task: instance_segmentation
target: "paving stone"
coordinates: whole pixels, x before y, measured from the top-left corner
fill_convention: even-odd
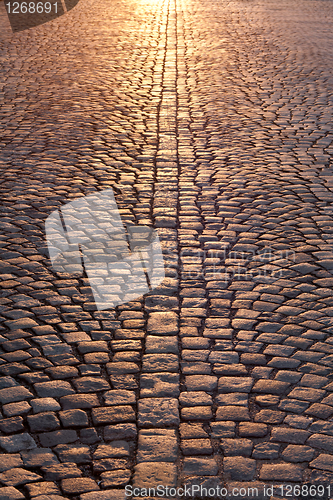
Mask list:
[[[178,333],[178,317],[176,313],[171,311],[167,312],[153,312],[149,314],[147,329],[148,329],[148,333],[152,334],[161,335],[173,335]]]
[[[58,411],[61,407],[59,403],[53,398],[42,398],[38,399],[34,399],[30,401],[30,403],[33,409],[34,413]]]
[[[142,363],[142,368],[144,372],[177,372],[179,368],[178,356],[174,354],[166,354],[147,354],[143,356]]]
[[[181,423],[179,427],[179,429],[180,435],[182,439],[200,438],[204,438],[208,437],[208,435],[207,431],[203,429],[203,424],[191,423]]]
[[[311,473],[311,481],[312,483],[317,485],[321,484],[326,486],[330,484],[332,480],[332,474],[329,472],[321,470],[313,470]]]
[[[5,405],[2,406],[2,410],[5,417],[10,417],[18,415],[24,415],[28,413],[31,409],[31,408],[30,404],[26,401],[21,401],[23,402],[13,403],[9,403]]]
[[[126,441],[122,441],[116,440],[117,441],[112,441],[107,445],[102,444],[98,446],[93,455],[94,460],[109,458],[125,457],[129,456],[129,446]]]
[[[225,457],[223,460],[223,466],[225,477],[235,480],[241,480],[243,481],[252,480],[256,471],[256,461],[252,459],[237,456],[235,457]]]
[[[27,471],[22,468],[14,468],[5,471],[0,474],[0,481],[6,486],[17,486],[28,483],[38,481],[43,478],[37,474]]]
[[[100,406],[100,402],[96,394],[78,394],[74,395],[64,396],[60,398],[60,404],[64,410],[73,409],[88,409]]]
[[[17,417],[5,418],[7,419],[0,420],[0,429],[3,433],[7,434],[25,430],[24,429],[23,422],[23,418],[18,416]]]
[[[78,342],[77,347],[80,353],[83,354],[93,352],[108,352],[109,348],[107,342],[103,341],[96,341],[92,342]]]
[[[0,491],[0,500],[17,500],[24,499],[24,495],[17,489],[11,486],[7,487],[2,487]]]
[[[205,328],[203,332],[203,336],[208,338],[219,339],[232,339],[233,329],[231,328]],[[229,319],[227,323],[228,325],[229,323]]]
[[[184,457],[183,474],[186,475],[191,475],[195,474],[196,475],[213,476],[217,475],[218,471],[218,467],[216,461],[212,458],[207,459],[205,458],[190,458]]]
[[[253,445],[252,441],[248,439],[231,439],[223,438],[220,442],[220,447],[222,450],[224,456],[242,456],[247,457],[251,456]]]
[[[332,449],[333,440],[333,436],[330,436],[318,434],[311,434],[307,442],[308,445],[317,449],[321,449],[327,451],[331,451]]]
[[[303,475],[303,469],[298,466],[289,464],[287,468],[285,464],[263,464],[260,473],[260,479],[266,481],[281,481],[301,482]]]
[[[183,337],[182,340],[182,346],[183,350],[186,349],[204,350],[209,348],[209,339],[200,337],[201,338],[187,337]]]
[[[269,424],[278,424],[282,422],[285,416],[285,413],[280,411],[276,411],[267,409],[264,409],[255,415],[255,422],[259,422]]]
[[[94,460],[92,464],[94,473],[100,474],[101,473],[107,471],[124,469],[128,469],[129,468],[129,464],[127,459],[121,458],[122,459],[116,458],[103,458],[105,459]]]
[[[25,373],[18,373],[18,375],[17,375],[19,379],[30,384],[46,381],[50,380],[49,376],[43,373],[37,372],[26,372],[26,370],[25,369]]]
[[[43,495],[60,495],[60,491],[58,487],[52,482],[43,482],[41,483],[28,484],[27,483],[26,488],[31,498],[34,497],[39,497]]]
[[[152,335],[147,335],[145,343],[146,353],[170,353],[177,354],[179,349],[178,346],[178,341],[177,337],[158,336]]]
[[[272,373],[273,369],[273,368],[265,366],[257,366],[255,367],[254,367],[251,374],[254,379],[269,379]],[[276,380],[278,380],[277,378],[276,376]]]
[[[266,364],[270,367],[273,367],[280,370],[283,369],[294,369],[298,367],[301,363],[299,360],[296,360],[284,357],[275,357]]]
[[[211,455],[213,451],[210,440],[208,439],[186,439],[181,441],[181,449],[184,456],[199,455]]]
[[[211,363],[234,364],[239,362],[239,355],[235,352],[230,352],[214,351],[209,354],[208,361]]]
[[[312,418],[296,415],[287,415],[284,420],[284,423],[286,423],[292,427],[295,427],[301,429],[307,429],[312,422],[313,420]]]
[[[223,422],[213,422],[210,424],[211,428],[211,437],[215,439],[234,437],[235,435],[236,427],[236,423],[233,421],[225,421]]]
[[[121,361],[123,362],[117,362],[107,363],[106,367],[107,369],[108,374],[117,374],[115,375],[122,374],[137,373],[139,372],[139,368],[137,364],[135,363]],[[111,381],[113,380],[111,376]]]
[[[291,398],[299,399],[303,401],[308,401],[313,402],[317,401],[322,398],[325,394],[325,391],[317,389],[313,389],[308,387],[296,387],[287,395]]]
[[[217,409],[216,418],[218,420],[222,420],[243,421],[250,421],[250,416],[247,408],[245,408],[238,406],[222,406],[224,407],[220,407]]]
[[[131,471],[129,470],[117,470],[113,471],[108,471],[101,474],[101,478],[102,482],[101,484],[102,488],[107,488],[121,486],[125,486],[129,481],[131,477]]]
[[[21,363],[9,363],[2,366],[0,366],[0,372],[8,376],[21,374],[26,372],[27,370],[27,366]],[[50,362],[46,361],[46,365]],[[45,363],[43,360],[43,367]],[[38,358],[34,358],[35,361]]]
[[[175,465],[173,464],[162,462],[145,462],[138,464],[134,467],[133,486],[136,488],[149,488],[155,487],[156,489],[159,484],[163,484],[165,486],[175,487],[177,483],[177,470]]]
[[[271,432],[271,437],[272,441],[300,444],[304,444],[307,439],[311,434],[307,431],[299,429],[294,429],[286,428],[280,427],[282,428],[273,428]]]
[[[287,383],[275,380],[258,380],[255,384],[253,388],[253,392],[256,392],[272,394],[276,394],[280,395],[285,393],[289,387],[291,385]]]
[[[184,420],[188,420],[192,421],[199,420],[211,420],[213,417],[212,411],[211,407],[205,406],[197,406],[190,408],[186,407],[181,409],[181,418]]]
[[[217,377],[213,376],[203,375],[204,376],[196,375],[192,375],[190,376],[186,376],[185,382],[187,390],[190,391],[205,391],[210,392],[217,388]]]
[[[92,408],[92,418],[95,425],[109,424],[128,421],[130,422],[135,421],[135,412],[131,406],[111,406],[113,407],[99,408]]]
[[[149,374],[142,374],[140,378],[140,395],[142,398],[147,397],[178,397],[179,393],[179,375],[172,373],[153,373]]]
[[[280,400],[279,396],[269,395],[259,395],[255,397],[255,401],[259,406],[263,407],[267,407],[274,406],[278,404]]]
[[[34,44],[26,44],[24,36],[9,37],[6,16],[0,19],[0,35],[4,53],[3,124],[1,138],[1,257],[0,392],[22,398],[3,403],[0,442],[4,457],[17,454],[11,440],[27,429],[40,433],[33,446],[89,447],[92,452],[123,438],[131,450],[128,458],[103,458],[82,466],[85,480],[100,475],[99,489],[81,493],[41,494],[39,500],[125,498],[123,483],[137,455],[136,435],[138,420],[133,395],[147,401],[143,430],[173,430],[179,421],[178,406],[170,421],[156,400],[181,401],[181,444],[190,454],[186,459],[211,457],[209,437],[220,468],[217,476],[199,475],[196,469],[188,480],[201,485],[258,486],[263,499],[263,483],[274,481],[295,484],[297,461],[315,449],[312,467],[301,461],[305,482],[328,483],[333,481],[328,459],[319,457],[331,454],[333,400],[330,382],[333,361],[332,220],[333,183],[330,162],[332,154],[331,46],[330,3],[318,0],[317,9],[310,9],[304,0],[259,6],[253,3],[182,1],[182,5],[140,4],[135,9],[124,3],[114,16],[114,5],[97,1],[94,12],[84,18],[76,6],[80,22],[74,24],[72,14],[61,16],[56,31],[49,30],[47,47],[34,30]],[[166,279],[147,295],[109,309],[97,310],[88,276],[61,272],[50,265],[44,223],[49,214],[80,197],[112,188],[123,223],[157,226],[164,255]],[[228,479],[222,459],[247,460],[259,460],[256,478],[270,465],[275,472],[260,480]],[[150,474],[164,484],[177,476],[172,463],[142,462],[139,476],[148,487]],[[248,440],[254,445],[251,457],[223,457],[218,451],[219,439]],[[58,81],[53,75],[63,74],[82,40],[87,40],[84,62]],[[38,448],[17,448],[36,471],[42,456],[32,455]],[[103,260],[103,240],[83,251],[97,261]],[[77,102],[78,89],[83,80],[90,98]],[[108,242],[110,262],[118,258],[112,242]],[[43,420],[43,413],[54,414],[53,424]],[[122,278],[116,275],[114,291],[121,288]],[[238,466],[230,462],[230,474],[239,474]],[[309,433],[304,444],[288,440],[304,440],[300,431]],[[207,47],[214,48],[214,56],[207,55]],[[327,57],[313,57],[313,49]],[[81,222],[79,230],[92,231]],[[243,379],[253,386],[241,388]]]
[[[59,431],[44,432],[46,433],[39,434],[39,438],[40,442],[43,447],[52,447],[58,444],[66,444],[71,443],[76,441],[78,437],[76,431],[72,430],[57,430]]]
[[[39,326],[37,322],[30,318],[21,318],[16,320],[6,321],[5,323],[11,330],[15,330],[28,328],[29,329],[33,327],[37,327]]]
[[[62,381],[51,381],[47,382],[37,383],[33,385],[38,395],[42,398],[50,397],[55,398],[59,398],[70,394],[74,394],[74,390],[68,382]]]
[[[177,426],[179,423],[179,419],[178,400],[169,398],[149,398],[145,399],[138,400],[138,423],[140,427],[149,427],[172,426]]]
[[[298,463],[296,462],[307,462],[311,461],[313,457],[315,452],[311,447],[307,446],[288,445],[285,449],[282,454],[282,458],[287,461]]]
[[[329,395],[322,400],[322,403],[325,405],[332,405],[333,401],[333,398],[331,393],[330,395]]]
[[[110,405],[135,404],[135,393],[131,391],[119,390],[111,390],[113,391],[109,391],[104,394],[105,403],[106,405]]]
[[[252,423],[248,422],[250,423],[240,423],[239,426],[239,433],[240,437],[262,437],[266,436],[268,432],[268,428],[267,425],[263,424]]]
[[[211,372],[211,364],[198,361],[187,362],[186,360],[186,362],[182,362],[180,363],[181,367],[181,370],[184,375],[191,375],[200,374],[204,375],[212,373]],[[214,365],[213,371],[216,372],[216,366],[220,367],[221,365]],[[222,366],[226,366],[230,367],[232,365],[224,365]]]
[[[295,348],[291,346],[281,345],[271,345],[267,347],[266,347],[264,351],[263,350],[264,354],[272,356],[287,357],[291,355],[295,350]]]
[[[266,366],[267,362],[266,356],[262,354],[243,353],[241,356],[241,363],[245,365],[264,366]],[[271,362],[269,362],[267,366],[271,366]]]
[[[90,463],[91,459],[90,450],[88,446],[82,445],[75,445],[59,444],[54,449],[58,457],[61,462],[72,462],[80,464],[85,464]]]
[[[244,392],[245,393],[249,393],[253,385],[253,380],[249,377],[220,377],[218,384],[218,392],[223,393],[235,392],[240,393]]]
[[[310,462],[309,466],[314,468],[323,470],[333,472],[333,459],[332,455],[326,454],[320,454],[316,459],[311,462]]]
[[[137,382],[135,378],[132,374],[126,374],[124,375],[111,375],[111,380],[113,388],[115,389],[134,390],[138,388],[138,386]]]
[[[102,378],[94,377],[81,377],[83,378],[78,378],[73,381],[74,386],[79,393],[88,393],[109,390],[110,386],[108,382]]]
[[[8,377],[4,376],[5,377],[1,377],[0,382],[0,389],[5,389],[8,387],[13,387],[18,386],[18,383],[12,377]]]
[[[65,428],[70,427],[87,427],[88,425],[88,420],[87,413],[82,410],[77,409],[73,410],[67,410],[59,412],[59,416],[62,424]]]
[[[28,415],[27,419],[31,432],[42,432],[55,430],[60,428],[60,423],[54,412],[42,412],[35,415]]]
[[[303,413],[309,406],[308,402],[301,401],[293,399],[285,399],[281,401],[278,407],[278,408],[282,410],[291,412],[299,414]]]
[[[319,389],[323,387],[323,386],[327,386],[324,388],[327,390],[329,386],[325,385],[329,382],[327,377],[322,377],[310,374],[306,374],[304,375],[303,375],[301,380],[300,385],[313,388],[315,389]]]
[[[75,463],[62,463],[62,464],[47,466],[43,466],[41,469],[44,475],[44,479],[47,481],[58,481],[62,479],[80,477],[82,473]]]
[[[139,431],[138,444],[137,463],[144,462],[175,462],[177,458],[177,453],[178,449],[175,431],[170,429],[143,429]]]
[[[11,387],[3,389],[0,390],[0,402],[1,404],[12,403],[19,401],[21,401],[33,398],[33,394],[27,389],[25,387],[19,386],[14,386],[16,387]]]
[[[0,445],[6,452],[11,453],[15,453],[22,450],[27,450],[32,449],[37,447],[37,445],[33,438],[27,433],[21,433],[23,434],[18,434],[11,436],[0,436]]]
[[[121,424],[111,425],[104,427],[104,439],[107,441],[111,441],[119,439],[132,439],[136,438],[137,434],[137,429],[135,424],[126,423],[128,424]]]
[[[94,480],[90,478],[66,478],[61,481],[61,488],[64,494],[72,495],[75,494],[79,494],[87,492],[100,490],[98,486]]]
[[[21,451],[21,455],[23,462],[26,467],[39,467],[53,465],[58,464],[59,462],[56,456],[50,448],[36,448],[30,451]]]
[[[0,472],[1,472],[17,467],[23,466],[23,462],[19,453],[15,454],[7,455],[3,454],[1,455],[0,468]]]
[[[305,412],[308,416],[309,415],[320,418],[329,418],[333,413],[333,408],[330,406],[322,404],[317,403],[313,403]]]
[[[253,452],[252,454],[252,458],[262,460],[273,460],[278,458],[279,456],[280,449],[280,445],[273,443],[268,442],[266,443],[260,443],[254,446]]]
[[[80,441],[85,444],[91,445],[101,441],[101,439],[98,435],[96,430],[97,429],[88,427],[80,430],[79,433]]]
[[[313,422],[310,426],[308,430],[312,433],[321,433],[329,435],[333,435],[333,426],[331,421],[318,420],[318,421]]]
[[[76,367],[72,366],[67,366],[64,365],[55,367],[49,368],[47,368],[46,371],[52,378],[57,379],[63,379],[77,377],[78,375],[78,371]]]
[[[233,405],[240,406],[248,406],[248,395],[245,393],[230,392],[232,393],[225,393],[217,395],[215,399],[216,403],[220,406],[229,406]]]
[[[184,406],[203,406],[207,405],[210,406],[213,404],[212,397],[208,394],[203,391],[196,391],[198,392],[192,391],[194,392],[182,392],[180,395],[179,400],[181,405]]]

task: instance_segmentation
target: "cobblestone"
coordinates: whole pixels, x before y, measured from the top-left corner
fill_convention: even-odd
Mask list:
[[[223,461],[224,469],[225,475],[226,473],[226,478],[234,480],[239,480],[243,481],[244,480],[248,481],[253,479],[255,473],[256,467],[256,461],[252,459],[248,458],[238,457],[226,457]]]
[[[24,499],[24,495],[17,489],[11,486],[7,487],[2,487],[2,489],[0,491],[0,496],[1,500],[17,500]]]
[[[308,0],[258,2],[175,0],[127,3],[123,0],[81,0],[70,13],[27,31],[12,33],[6,17],[4,1],[0,3],[1,114],[0,165],[1,170],[0,273],[0,481],[0,500],[30,498],[42,500],[120,500],[126,484],[141,487],[183,484],[257,486],[262,493],[265,482],[325,484],[332,481],[333,397],[332,392],[333,334],[332,171],[332,14],[330,1],[317,0],[315,10]],[[157,228],[163,252],[166,278],[156,289],[117,307],[98,311],[86,273],[57,272],[51,266],[45,236],[45,219],[70,200],[112,188],[123,222]],[[93,258],[100,259],[99,248],[90,248]]]

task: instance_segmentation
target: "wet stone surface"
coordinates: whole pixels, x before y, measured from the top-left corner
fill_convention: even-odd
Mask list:
[[[0,330],[0,499],[124,500],[124,486],[147,487],[198,484],[207,487],[256,487],[264,499],[264,484],[330,484],[333,480],[333,273],[332,61],[333,57],[331,1],[296,0],[239,2],[184,0],[170,1],[83,0],[67,14],[39,27],[12,34],[2,1],[0,8],[1,109]],[[164,256],[166,278],[153,292],[113,308],[97,310],[87,274],[53,270],[45,239],[45,219],[66,202],[112,188],[123,222],[153,226],[158,232]],[[91,254],[98,260],[101,248],[91,248]]]

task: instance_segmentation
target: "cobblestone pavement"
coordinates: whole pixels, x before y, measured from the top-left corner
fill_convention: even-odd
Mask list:
[[[260,498],[297,498],[297,493],[264,496],[263,485],[325,485],[325,493],[310,498],[328,498],[333,475],[333,275],[333,172],[329,157],[333,154],[332,112],[333,22],[332,0],[134,0],[82,0],[70,13],[37,28],[12,34],[1,3],[0,53],[1,67],[1,231],[0,402],[3,408],[0,423],[0,500],[39,499],[121,500],[126,483],[135,487],[198,485],[205,487],[258,488]],[[153,225],[159,231],[166,262],[166,279],[152,294],[113,309],[97,312],[87,277],[53,272],[46,248],[44,221],[52,211],[73,199],[112,187],[124,221]]]

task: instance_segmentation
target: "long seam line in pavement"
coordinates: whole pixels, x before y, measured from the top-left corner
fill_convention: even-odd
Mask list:
[[[166,193],[168,190],[168,180],[164,174],[160,180],[160,174],[163,174],[163,160],[161,165],[159,165],[159,154],[162,145],[162,151],[164,151],[169,137],[177,135],[176,130],[176,119],[173,121],[168,112],[168,103],[165,97],[170,93],[170,89],[165,88],[168,83],[166,79],[166,72],[169,68],[168,62],[168,58],[170,47],[170,31],[174,27],[170,21],[170,10],[172,5],[170,0],[167,0],[166,7],[167,11],[165,25],[165,36],[164,53],[162,67],[161,77],[160,81],[161,85],[160,99],[157,108],[157,144],[156,151],[153,162],[154,168],[154,176],[155,182],[153,183],[152,196],[152,219],[154,218],[153,207],[155,206],[156,182],[160,189],[162,184],[165,183],[163,187]],[[145,471],[144,468],[140,474],[139,469],[132,479],[135,486],[142,486],[149,478],[149,470]],[[178,168],[178,174],[179,172],[178,151],[176,146],[176,150],[167,151],[169,153],[173,151]],[[177,77],[176,68],[172,68],[175,70],[175,80],[173,83],[173,92],[176,98],[176,79]],[[140,437],[141,429],[139,429],[137,452],[140,452]],[[163,117],[164,128],[161,125],[161,118]],[[146,460],[150,460],[145,453]],[[165,165],[169,166],[167,160]],[[179,249],[175,248],[172,250],[176,251]],[[171,146],[173,141],[169,141]],[[149,431],[149,427],[144,429]],[[166,468],[169,464],[165,463]],[[175,101],[177,107],[177,98]],[[161,141],[161,132],[163,133]],[[162,9],[164,8],[165,4],[163,4]],[[160,462],[162,467],[163,462]],[[176,108],[174,111],[176,114]],[[175,116],[174,112],[172,115]],[[177,138],[175,142],[177,143]]]

